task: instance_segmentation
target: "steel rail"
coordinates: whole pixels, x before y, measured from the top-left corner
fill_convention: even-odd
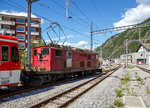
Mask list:
[[[73,78],[69,78],[65,80],[60,81],[52,82],[48,84],[40,85],[42,86],[32,87],[22,87],[14,91],[5,91],[7,92],[3,91],[2,92],[4,93],[0,93],[0,101],[3,97],[4,98],[16,95],[26,92],[30,92],[30,91],[44,88],[52,86],[63,83],[71,81],[73,81],[85,78],[90,76],[92,75],[89,75],[85,76],[77,77]]]
[[[147,69],[139,66],[134,66],[136,67],[150,74],[150,70]]]
[[[72,98],[67,101],[63,103],[56,103],[57,105],[60,104],[57,108],[61,108],[65,107],[76,99],[80,96],[85,93],[92,88],[101,82],[112,74],[121,67],[117,67],[117,68],[106,71],[105,72],[102,76],[99,76],[92,79],[77,86],[65,91],[50,98],[46,100],[32,106],[30,107],[32,108],[36,108],[43,107],[48,104],[48,103],[58,99],[64,96],[65,98],[64,94],[65,95],[74,91],[80,88],[81,87],[86,85],[87,84],[88,84],[93,81],[97,79],[99,79],[99,81],[93,84],[89,87],[87,88],[83,91],[75,96],[71,97],[68,98]]]

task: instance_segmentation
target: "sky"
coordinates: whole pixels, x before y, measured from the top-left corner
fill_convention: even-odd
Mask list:
[[[64,45],[82,48],[90,49],[90,37],[91,27],[90,23],[93,22],[93,28],[92,26],[93,31],[110,28],[114,27],[118,27],[128,25],[140,23],[146,19],[150,17],[150,0],[69,0],[69,17],[72,17],[67,20],[66,17],[66,0],[39,0],[39,1],[32,3],[32,17],[41,18],[41,22],[42,36],[44,40],[48,43],[50,42],[50,39],[48,38],[47,31],[53,40],[54,41],[62,45],[64,42]],[[26,0],[0,0],[0,13],[3,14],[9,14],[23,16],[27,16],[27,9],[28,5]],[[94,34],[93,37],[93,48],[95,48],[103,43],[109,38],[117,32],[113,33],[99,34]],[[56,33],[49,29],[45,29],[51,25],[54,26],[57,24],[52,24],[52,22],[57,22],[58,26],[54,29]],[[60,41],[59,39],[60,36]]]

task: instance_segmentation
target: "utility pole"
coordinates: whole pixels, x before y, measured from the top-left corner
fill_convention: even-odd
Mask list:
[[[102,65],[102,47],[100,47],[100,68]]]
[[[27,22],[28,20],[27,27],[28,25],[27,30],[27,63],[28,71],[31,71],[31,5],[34,1],[35,2],[40,0],[34,0],[30,1],[32,0],[27,0],[28,2],[28,15]]]
[[[126,39],[126,66],[128,66],[128,39]]]
[[[93,40],[93,33],[92,35],[93,30],[92,25],[93,27],[93,22],[91,20],[90,24],[91,22],[91,50],[92,52]]]
[[[69,9],[68,11],[69,0],[66,0],[66,17],[67,21],[69,17]]]

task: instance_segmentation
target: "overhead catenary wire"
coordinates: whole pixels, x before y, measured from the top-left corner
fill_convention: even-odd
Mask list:
[[[27,12],[27,9],[24,7],[12,1],[8,0],[9,2],[3,1],[3,3],[7,4],[8,5],[12,6],[13,7],[17,8],[18,9],[22,10],[22,11],[26,11]],[[64,28],[79,34],[87,38],[91,38],[88,36],[75,30],[60,24],[60,26],[62,26]],[[37,16],[41,18],[42,18],[48,21],[49,22],[52,23],[53,21],[50,20],[48,18],[44,17],[34,12],[31,12]],[[98,40],[92,39],[98,42],[103,43]],[[11,2],[10,4],[9,2]],[[11,3],[13,3],[11,4]],[[15,4],[15,5],[14,4]]]
[[[96,12],[100,19],[101,18],[103,21],[101,21],[105,24],[106,23],[103,17],[97,8],[94,2],[92,1],[94,0],[91,0],[91,3],[93,7],[96,11]]]
[[[53,1],[54,3],[65,10],[67,9],[60,4],[54,0]],[[84,19],[79,18],[79,20],[86,24],[90,26],[91,25],[83,20]],[[68,12],[70,13],[74,16],[78,16],[70,11]],[[65,15],[65,17],[66,17],[66,16]]]
[[[82,11],[78,5],[77,6],[75,2],[71,0],[71,1],[76,8],[87,18],[89,22],[92,22],[92,20],[90,20],[88,16]],[[97,27],[97,29],[99,28],[94,25],[96,29]]]

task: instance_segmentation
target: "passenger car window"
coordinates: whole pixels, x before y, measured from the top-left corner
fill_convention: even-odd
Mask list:
[[[19,60],[18,48],[14,46],[11,48],[11,58],[12,62],[18,62]]]
[[[1,54],[2,61],[9,61],[9,47],[7,46],[2,46],[1,49],[2,56]]]
[[[37,50],[34,50],[34,56],[38,55],[37,54]]]
[[[41,54],[44,55],[48,55],[49,53],[49,48],[42,48],[41,50]]]

